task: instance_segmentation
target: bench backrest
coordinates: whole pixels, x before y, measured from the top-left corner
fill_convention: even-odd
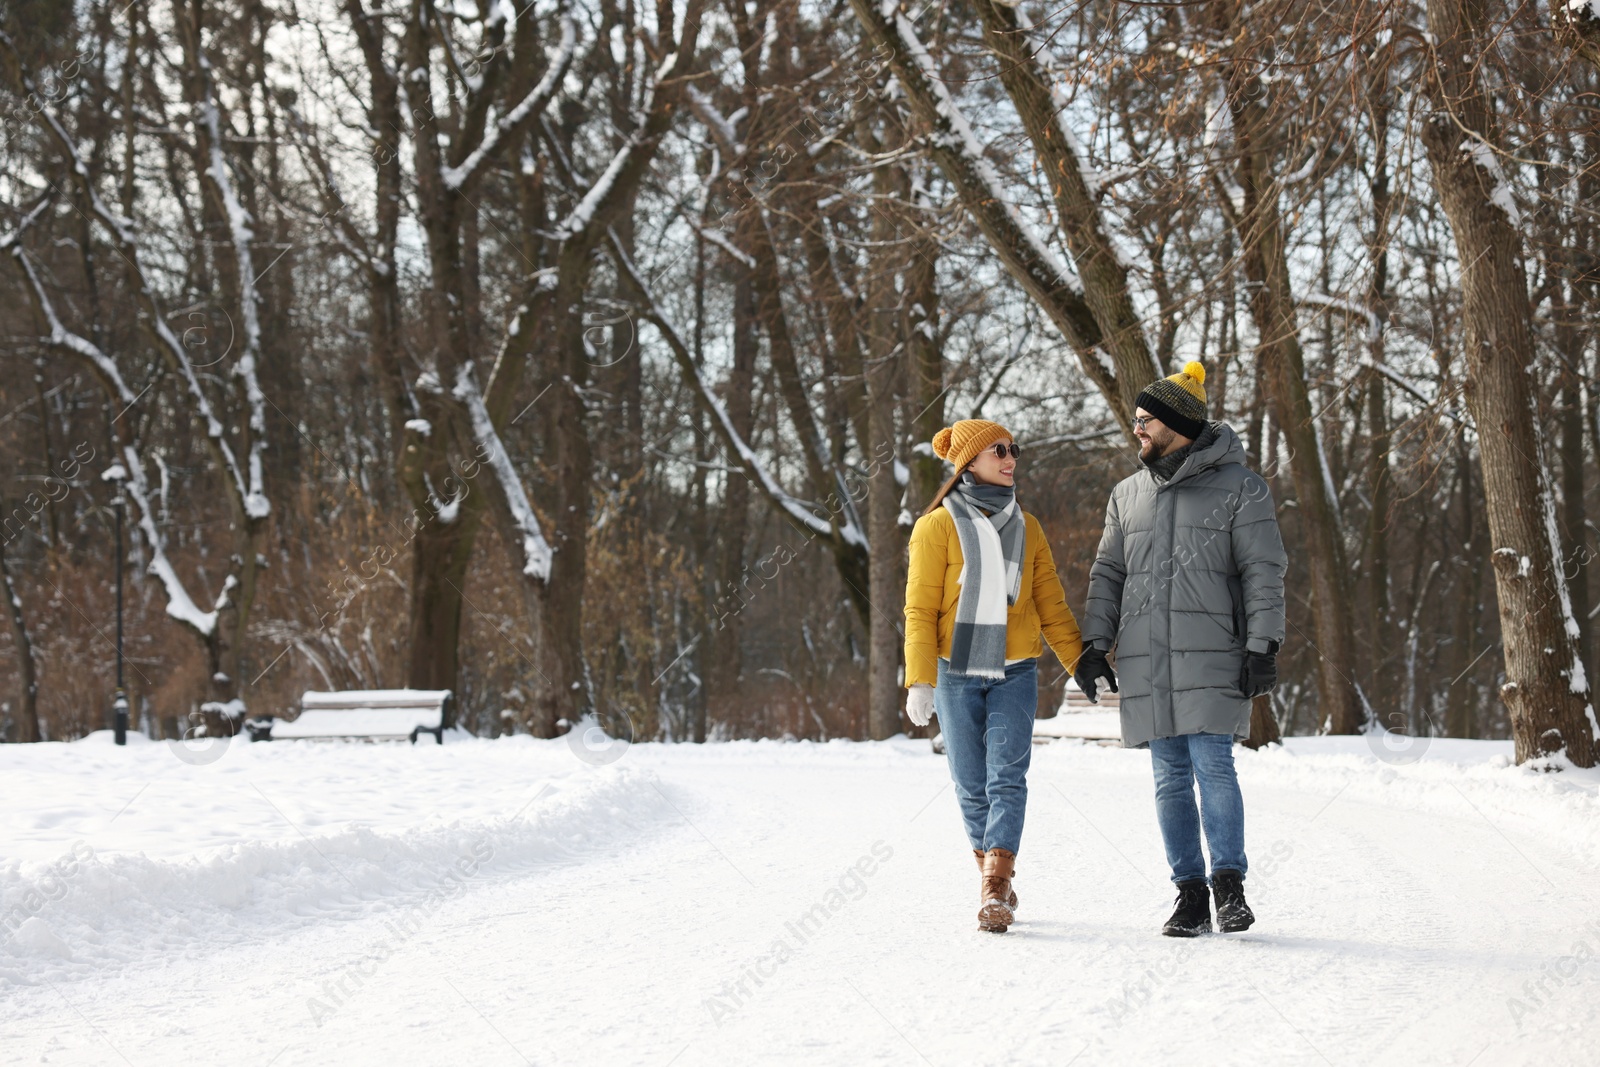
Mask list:
[[[425,690],[396,689],[390,690],[308,691],[302,695],[301,710],[340,710],[393,708],[442,710],[452,694],[450,690]]]
[[[1060,710],[1064,712],[1115,710],[1120,707],[1120,694],[1105,689],[1103,684],[1097,694],[1099,704],[1091,703],[1075,683],[1070,682],[1065,688],[1063,701]]]
[[[272,737],[284,739],[320,737],[410,737],[418,730],[436,732],[441,729],[451,693],[447,690],[368,690],[364,691],[308,691],[302,695],[300,716],[292,722],[278,720],[273,724]]]

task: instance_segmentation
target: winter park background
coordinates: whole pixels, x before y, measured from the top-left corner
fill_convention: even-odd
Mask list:
[[[1591,1064],[1598,1058],[1600,737],[1588,683],[1600,654],[1592,573],[1600,434],[1600,10],[1592,0],[1002,4],[431,0],[4,0],[0,18],[0,568],[7,616],[0,644],[0,1063],[912,1063]],[[1019,922],[1002,938],[971,929],[971,868],[943,761],[901,713],[901,617],[908,527],[946,473],[926,442],[955,418],[1001,420],[1024,446],[1019,494],[1047,531],[1073,608],[1080,608],[1110,486],[1136,468],[1127,429],[1139,388],[1193,358],[1205,362],[1212,415],[1232,423],[1271,487],[1289,552],[1289,640],[1237,760],[1249,808],[1251,932],[1172,943],[1155,934],[1171,899],[1145,753],[1092,742],[1106,723],[1070,705],[1065,670],[1046,652],[1019,888]],[[245,726],[291,728],[306,692],[402,688],[451,692],[442,742],[252,741]],[[117,687],[127,700],[127,744],[112,742]]]

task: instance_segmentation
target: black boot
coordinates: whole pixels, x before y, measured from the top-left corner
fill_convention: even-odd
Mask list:
[[[1163,928],[1162,935],[1174,937],[1193,937],[1199,934],[1212,931],[1210,893],[1206,882],[1200,879],[1177,882],[1176,909]]]
[[[1218,927],[1223,932],[1239,932],[1248,929],[1256,919],[1246,902],[1243,887],[1243,876],[1238,870],[1224,869],[1213,872],[1212,880],[1216,901]]]

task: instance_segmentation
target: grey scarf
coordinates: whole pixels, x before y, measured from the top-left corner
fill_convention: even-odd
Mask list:
[[[1149,468],[1159,482],[1167,482],[1178,472],[1189,455],[1208,446],[1215,441],[1217,435],[1216,426],[1209,424],[1199,438],[1195,439],[1189,444],[1165,456],[1142,460],[1145,466]]]
[[[1019,594],[1025,550],[1025,518],[1015,499],[1015,488],[979,484],[967,473],[944,498],[943,505],[955,522],[964,562],[949,662],[952,674],[996,678],[1004,678],[1008,605],[1014,605]]]

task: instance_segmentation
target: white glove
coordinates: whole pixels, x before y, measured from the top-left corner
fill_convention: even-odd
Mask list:
[[[934,710],[934,687],[927,684],[915,684],[909,688],[906,706],[906,714],[914,725],[921,727],[928,725]]]

